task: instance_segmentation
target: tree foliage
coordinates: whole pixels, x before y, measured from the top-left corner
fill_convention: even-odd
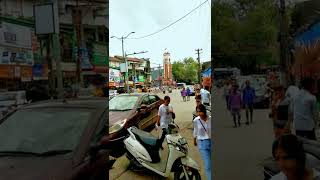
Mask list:
[[[194,83],[198,82],[198,78],[197,80],[198,74],[198,64],[193,58],[189,57],[182,60],[173,62],[172,67],[172,72],[174,79],[178,82],[184,82],[188,84]]]
[[[278,10],[274,1],[268,0],[234,0],[233,2],[217,1],[214,2],[212,12],[212,52],[214,60],[218,63],[216,65],[240,67],[243,71],[251,72],[255,70],[258,65],[262,64],[271,65],[277,63],[278,59],[278,44],[277,40],[279,23],[278,22]]]

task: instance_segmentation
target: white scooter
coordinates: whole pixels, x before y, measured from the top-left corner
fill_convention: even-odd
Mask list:
[[[145,168],[154,172],[164,177],[169,177],[171,172],[174,172],[174,180],[191,180],[195,179],[197,180],[201,180],[200,169],[197,163],[187,155],[188,153],[188,145],[186,139],[181,136],[178,132],[179,128],[176,124],[172,123],[169,126],[169,132],[166,136],[166,141],[168,145],[168,151],[165,157],[160,157],[160,149],[157,144],[158,139],[151,134],[147,132],[141,130],[134,126],[127,129],[130,136],[123,141],[127,150],[127,157],[134,166],[141,168]]]

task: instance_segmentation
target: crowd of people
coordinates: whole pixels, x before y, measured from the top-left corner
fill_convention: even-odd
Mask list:
[[[239,86],[235,80],[232,81],[228,81],[224,86],[224,95],[226,103],[226,108],[230,111],[233,118],[234,124],[234,128],[242,126],[241,125],[241,110],[244,108],[246,112],[246,125],[248,125],[253,122],[253,108],[254,100],[256,96],[255,93],[255,89],[250,86],[250,81],[246,81],[246,85],[244,89],[239,89]]]
[[[319,125],[319,112],[317,104],[315,80],[311,78],[305,78],[300,81],[300,86],[297,86],[291,83],[287,88],[284,86],[279,84],[273,86],[267,85],[267,93],[271,93],[270,100],[270,112],[269,116],[272,120],[274,136],[274,143],[272,149],[272,154],[279,167],[282,171],[270,179],[275,180],[291,180],[320,179],[320,172],[310,167],[306,167],[306,154],[303,147],[301,138],[317,141],[316,133],[316,129]],[[253,123],[253,108],[254,100],[256,97],[254,88],[250,87],[250,82],[246,81],[246,87],[240,90],[236,81],[229,81],[225,84],[223,93],[226,103],[226,108],[231,112],[234,123],[234,127],[241,126],[241,109],[245,109],[246,113],[246,124]]]

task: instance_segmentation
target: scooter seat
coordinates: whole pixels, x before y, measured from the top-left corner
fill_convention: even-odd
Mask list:
[[[137,136],[137,140],[141,142],[142,144],[146,144],[152,146],[156,146],[157,144],[157,142],[158,138],[154,136],[150,133],[144,131],[137,128],[133,128],[132,131],[133,134]]]

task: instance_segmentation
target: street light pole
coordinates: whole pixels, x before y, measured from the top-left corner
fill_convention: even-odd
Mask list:
[[[129,93],[129,89],[128,78],[128,64],[126,56],[124,49],[124,39],[128,38],[128,36],[136,32],[131,32],[126,36],[125,37],[123,36],[120,38],[119,38],[115,36],[110,37],[112,38],[116,38],[120,40],[121,38],[122,46],[122,54],[125,62],[126,68],[126,73],[125,77],[126,75],[125,79],[127,88],[127,93]]]
[[[202,49],[198,49],[194,50],[198,53],[195,53],[199,56],[197,58],[198,62],[198,80],[200,85],[201,83],[201,69],[200,56]]]
[[[125,63],[126,69],[125,78],[125,82],[127,90],[127,93],[129,93],[129,89],[128,78],[128,64],[125,52],[124,51],[124,38],[122,35],[121,39],[122,43],[122,53]]]

